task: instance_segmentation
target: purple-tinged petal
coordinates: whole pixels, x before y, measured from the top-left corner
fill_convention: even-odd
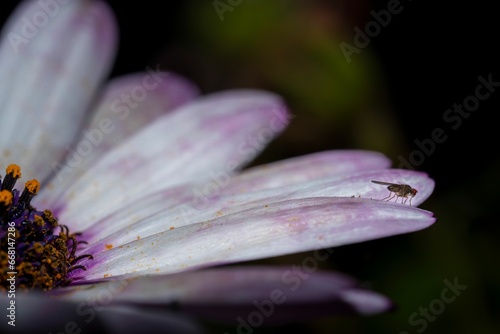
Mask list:
[[[16,299],[11,299],[4,295],[0,297],[0,303],[5,311],[9,305],[11,300],[15,300],[15,326],[9,325],[8,318],[0,323],[1,333],[78,333],[102,333],[106,334],[115,333],[135,333],[140,334],[146,332],[158,333],[162,332],[175,333],[201,333],[205,332],[194,321],[183,314],[156,310],[141,310],[140,308],[110,307],[107,297],[111,295],[109,291],[99,290],[100,295],[91,295],[84,300],[71,301],[48,297],[47,295],[35,292],[25,293],[16,293]],[[90,300],[97,301],[91,304]]]
[[[184,314],[177,312],[170,312],[156,309],[154,310],[148,309],[121,307],[107,307],[98,314],[106,329],[105,334],[121,334],[125,333],[130,334],[159,333],[199,334],[206,333],[204,329],[199,325],[195,321]],[[98,309],[103,306],[97,304]]]
[[[9,325],[8,321],[12,320],[4,315],[0,325],[0,333],[22,333],[26,334],[31,333],[59,333],[66,330],[65,327],[70,321],[71,331],[78,329],[83,333],[88,333],[93,332],[97,333],[102,332],[105,328],[99,318],[88,321],[88,313],[83,316],[77,313],[78,303],[49,297],[41,292],[37,291],[31,291],[28,293],[18,291],[12,299],[5,294],[0,294],[0,303],[2,310],[6,310],[10,305],[10,300],[15,302],[14,318],[13,318],[15,326]]]
[[[348,304],[353,307],[354,313],[360,313],[358,314],[368,315],[381,312],[378,310],[388,310],[392,308],[393,304],[387,299],[381,298],[381,296],[375,293],[361,289],[351,289],[340,292],[340,299]]]
[[[89,124],[81,132],[81,138],[75,143],[71,145],[71,149],[65,159],[60,162],[62,166],[58,174],[53,177],[43,196],[49,201],[49,197],[56,198],[76,179],[80,176],[98,159],[112,148],[117,146],[123,141],[160,117],[170,112],[174,109],[193,100],[199,93],[197,87],[186,79],[175,74],[162,72],[149,68],[146,72],[133,74],[122,77],[116,78],[109,82],[96,106],[95,111]]]
[[[68,287],[60,291],[62,298],[74,301],[89,300],[105,291],[113,291],[110,298],[112,304],[155,306],[168,307],[174,305],[184,312],[214,320],[237,322],[238,317],[245,319],[256,310],[265,311],[266,324],[297,322],[324,316],[333,316],[341,314],[355,314],[368,315],[386,311],[392,307],[392,303],[385,297],[377,293],[362,289],[354,279],[343,274],[317,270],[312,267],[328,257],[327,251],[318,253],[318,258],[305,258],[303,262],[295,265],[274,267],[254,266],[215,268],[169,275],[142,277],[132,280],[107,282],[97,285]]]
[[[85,1],[71,0],[62,4],[57,1],[44,9],[41,1],[29,1],[21,5],[13,14],[3,29],[0,50],[0,117],[3,128],[0,132],[1,156],[0,168],[4,168],[6,164],[17,163],[23,167],[23,178],[28,179],[35,177],[42,179],[58,168],[52,164],[59,161],[66,149],[76,136],[78,128],[100,82],[108,72],[115,53],[116,45],[116,28],[114,18],[108,6],[102,1]]]
[[[163,116],[109,152],[94,165],[55,202],[43,203],[43,192],[39,196],[43,207],[50,207],[59,211],[60,221],[83,230],[94,221],[102,218],[120,208],[134,203],[143,196],[161,189],[191,181],[209,179],[210,175],[221,170],[231,173],[253,158],[270,140],[282,130],[287,123],[287,111],[281,98],[271,93],[251,90],[238,90],[210,95],[178,108],[173,113]],[[106,198],[102,201],[95,201],[96,198]]]
[[[419,189],[419,193],[412,200],[412,205],[417,205],[424,201],[432,192],[435,182],[424,173],[406,170],[384,169],[382,170],[371,170],[329,178],[258,191],[231,194],[234,188],[227,188],[221,189],[221,195],[211,198],[202,197],[201,192],[204,185],[186,186],[169,189],[143,199],[104,218],[95,222],[84,234],[84,238],[93,246],[89,249],[82,249],[83,253],[87,251],[95,252],[99,251],[108,245],[120,245],[161,232],[191,224],[205,221],[271,203],[294,199],[313,197],[357,197],[383,200],[389,193],[387,187],[374,184],[371,180],[385,180],[391,182],[408,183]],[[237,175],[232,179],[236,185],[241,175]],[[246,181],[252,180],[245,176]],[[228,190],[230,195],[225,195]]]
[[[427,174],[417,171],[393,169],[383,169],[379,170],[369,170],[350,173],[327,178],[308,181],[296,184],[287,185],[282,187],[265,189],[261,191],[233,193],[233,189],[221,189],[221,195],[212,197],[206,196],[199,198],[200,192],[201,185],[196,186],[195,198],[191,200],[191,204],[200,211],[222,214],[228,214],[255,206],[271,202],[310,197],[352,197],[376,199],[384,199],[389,193],[387,187],[373,183],[372,180],[380,180],[388,182],[408,184],[417,189],[418,193],[412,200],[412,205],[417,206],[426,200],[432,193],[435,183]],[[236,185],[240,175],[233,177]]]
[[[194,210],[183,204],[193,197],[193,187],[189,185],[167,188],[166,190],[143,197],[139,200],[106,216],[101,219],[97,220],[82,233],[82,238],[90,244],[119,232],[124,232],[131,235],[131,239],[134,240],[144,232],[138,224],[143,225],[146,221],[153,222],[153,230],[149,234],[159,233],[158,227],[161,225],[161,231],[172,228],[189,224],[189,222],[183,216]],[[157,222],[160,218],[164,222],[160,224]],[[138,227],[137,233],[132,228]],[[166,226],[170,221],[171,225]],[[86,249],[83,246],[81,250]]]
[[[227,211],[226,214],[243,209],[240,205],[247,205],[244,208],[261,204],[267,201],[275,202],[290,199],[295,199],[309,197],[352,197],[376,199],[380,200],[385,198],[389,195],[389,191],[386,186],[371,182],[375,180],[399,184],[407,184],[418,190],[417,195],[412,198],[412,205],[417,206],[422,203],[430,196],[434,189],[435,183],[426,173],[416,171],[396,169],[382,169],[380,170],[369,170],[351,173],[328,178],[310,181],[278,188],[268,189],[261,191],[235,194],[226,196],[225,189],[221,191],[225,197],[220,196],[212,198],[205,197],[205,207],[200,206],[199,209],[215,208],[219,211]],[[397,198],[397,202],[401,203],[401,198]],[[405,204],[409,206],[409,198]],[[396,202],[396,197],[390,201]],[[195,203],[202,202],[198,199]],[[236,181],[239,176],[235,176]]]
[[[217,180],[210,180],[203,184],[187,185],[173,189],[169,188],[143,198],[100,219],[95,221],[86,235],[86,241],[92,242],[126,227],[163,211],[167,211],[165,218],[172,217],[172,226],[181,226],[188,223],[187,218],[188,211],[198,210],[202,207],[210,207],[205,212],[214,212],[223,207],[230,205],[235,208],[238,202],[244,201],[251,202],[260,198],[264,199],[269,198],[269,194],[263,198],[257,190],[282,187],[274,190],[281,195],[287,193],[286,186],[322,178],[341,175],[357,171],[386,168],[390,165],[390,161],[379,153],[368,151],[327,151],[284,160],[252,168],[236,175],[231,175],[227,173],[220,173]],[[215,186],[220,186],[220,195],[232,203],[222,204],[224,200],[213,201],[209,203],[206,199]],[[228,197],[233,193],[251,194],[249,198],[236,198]],[[52,192],[52,188],[44,192],[44,198],[47,192]],[[179,212],[182,216],[182,221],[178,218]]]
[[[230,180],[227,185],[223,187],[225,194],[233,193],[248,192],[291,185],[313,180],[342,175],[348,173],[352,173],[365,170],[388,168],[391,164],[390,160],[380,153],[370,151],[342,150],[326,151],[292,158],[252,168],[244,171],[240,174]]]
[[[352,197],[376,199],[384,199],[389,193],[387,187],[376,184],[370,181],[378,179],[396,183],[407,183],[418,189],[418,194],[412,200],[412,205],[417,206],[430,196],[434,188],[434,181],[425,173],[407,170],[389,169],[371,170],[349,173],[333,177],[309,181],[276,188],[265,189],[261,191],[232,193],[232,189],[228,189],[229,194],[226,194],[226,189],[221,189],[221,195],[212,197],[207,196],[199,198],[195,196],[188,204],[200,211],[193,216],[186,216],[191,219],[209,219],[243,210],[273,202],[311,197]],[[238,181],[239,175],[234,177],[235,185]],[[199,195],[201,191],[195,191],[195,195]],[[199,184],[195,189],[200,189]],[[401,199],[397,199],[399,204]]]
[[[360,198],[306,198],[268,204],[203,222],[172,229],[107,250],[104,245],[98,243],[90,248],[96,250],[93,254],[95,260],[81,261],[87,268],[86,272],[75,271],[72,278],[84,280],[98,280],[113,276],[149,274],[174,273],[194,268],[220,264],[251,260],[355,243],[419,230],[429,226],[436,220],[430,212],[404,205]]]

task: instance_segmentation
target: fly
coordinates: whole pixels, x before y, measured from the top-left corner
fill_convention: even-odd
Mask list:
[[[390,192],[388,196],[382,199],[389,201],[394,198],[396,198],[396,203],[398,198],[401,198],[401,204],[405,204],[409,197],[410,201],[409,203],[411,207],[411,199],[416,195],[418,191],[409,185],[405,184],[399,184],[372,180],[372,182],[378,184],[387,186],[387,188]]]

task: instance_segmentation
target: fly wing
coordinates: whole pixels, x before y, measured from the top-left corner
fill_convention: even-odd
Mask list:
[[[371,182],[382,185],[386,185],[388,186],[393,185],[397,185],[399,184],[385,182],[381,181],[377,181],[373,180]]]

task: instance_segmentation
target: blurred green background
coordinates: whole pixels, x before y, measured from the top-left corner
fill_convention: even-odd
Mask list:
[[[499,225],[493,209],[498,204],[499,168],[497,125],[494,112],[498,110],[500,92],[493,93],[455,130],[442,119],[445,111],[474,93],[480,75],[499,81],[497,43],[498,21],[492,4],[485,2],[438,3],[429,1],[401,1],[390,21],[370,38],[368,45],[346,59],[340,46],[345,42],[355,47],[356,27],[362,31],[396,1],[343,0],[333,1],[196,0],[165,1],[167,10],[157,8],[157,3],[110,1],[119,21],[121,37],[119,53],[112,76],[143,70],[147,65],[183,74],[199,85],[203,93],[241,87],[269,89],[285,97],[295,117],[288,129],[267,148],[253,164],[258,164],[318,151],[334,149],[368,149],[382,152],[392,159],[396,168],[402,156],[406,160],[419,149],[415,141],[430,138],[433,129],[442,128],[448,139],[440,144],[415,167],[430,174],[436,181],[435,193],[420,207],[434,212],[438,220],[434,226],[420,232],[336,248],[329,262],[321,264],[323,268],[341,271],[359,279],[363,285],[390,297],[398,305],[394,312],[376,316],[322,318],[310,323],[255,329],[255,333],[284,333],[293,330],[313,331],[317,333],[415,333],[422,327],[410,325],[409,316],[441,296],[446,280],[468,286],[453,303],[446,304],[443,312],[427,323],[426,333],[500,333],[500,315]],[[304,253],[257,262],[275,264],[297,264],[310,254]],[[212,323],[204,323],[211,332],[235,332],[234,328]]]

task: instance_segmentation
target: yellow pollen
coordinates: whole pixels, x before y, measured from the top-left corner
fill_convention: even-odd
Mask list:
[[[39,215],[34,215],[34,223],[38,226],[42,227],[45,223],[42,217],[38,216]]]
[[[22,178],[21,177],[21,169],[18,165],[14,164],[10,164],[6,169],[6,173],[9,174],[16,179]]]
[[[47,291],[59,287],[65,286],[72,282],[71,273],[77,270],[86,270],[86,266],[78,263],[84,259],[94,259],[91,254],[76,255],[79,250],[80,243],[85,243],[84,239],[80,242],[79,233],[71,233],[67,225],[59,225],[58,221],[50,210],[39,210],[30,203],[41,189],[41,184],[36,178],[23,182],[25,186],[23,190],[16,189],[15,186],[21,177],[21,168],[15,164],[10,164],[6,169],[6,175],[0,175],[0,229],[4,229],[0,236],[0,292],[13,291],[14,282],[16,290],[24,291],[36,289]],[[16,282],[9,281],[13,273],[17,277]],[[15,229],[9,226],[15,225]],[[110,248],[114,247],[109,243]],[[11,239],[15,241],[15,246]]]
[[[13,196],[11,192],[7,190],[1,190],[0,193],[0,203],[2,203],[6,206],[9,206],[11,203],[12,205],[12,200]]]
[[[25,186],[31,194],[35,194],[36,195],[40,188],[40,184],[38,180],[34,179],[33,180],[27,181],[25,185]]]

